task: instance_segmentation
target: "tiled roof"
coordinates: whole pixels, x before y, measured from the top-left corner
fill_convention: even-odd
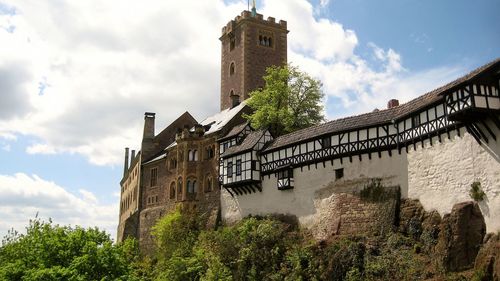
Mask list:
[[[221,156],[223,157],[227,157],[234,154],[248,150],[254,147],[262,137],[264,135],[265,131],[266,130],[257,130],[259,131],[254,131],[247,135],[243,141],[240,145],[233,146],[228,148],[224,152]]]
[[[241,132],[242,132],[244,128],[248,125],[248,122],[246,122],[232,128],[230,132],[223,137],[219,139],[220,141],[231,138],[237,135]]]
[[[299,142],[322,135],[365,127],[388,122],[403,117],[438,101],[442,99],[442,95],[448,91],[476,77],[484,72],[494,68],[500,66],[500,58],[491,62],[476,69],[468,74],[432,91],[427,93],[399,106],[390,109],[386,109],[349,117],[334,120],[314,126],[296,131],[276,138],[264,151],[268,151],[294,143]]]

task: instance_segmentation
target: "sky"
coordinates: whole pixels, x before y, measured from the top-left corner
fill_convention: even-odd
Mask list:
[[[119,184],[123,171],[124,148],[139,149],[144,111],[156,112],[157,133],[187,109],[198,121],[219,111],[220,87],[220,33],[223,25],[247,8],[247,1],[194,0],[172,1],[91,0],[85,1],[48,0],[44,1],[14,0],[0,0],[0,238],[11,228],[21,231],[36,216],[66,225],[98,226],[115,237],[118,218]],[[465,0],[377,0],[264,0],[257,2],[257,12],[288,21],[288,61],[323,82],[325,113],[331,119],[384,108],[391,97],[405,102],[447,83],[500,56],[500,0],[469,1]]]

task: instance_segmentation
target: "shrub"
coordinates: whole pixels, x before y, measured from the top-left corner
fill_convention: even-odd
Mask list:
[[[481,187],[481,183],[478,181],[476,181],[471,184],[471,189],[469,190],[469,194],[472,199],[477,202],[483,201],[484,200],[486,195],[482,189]]]

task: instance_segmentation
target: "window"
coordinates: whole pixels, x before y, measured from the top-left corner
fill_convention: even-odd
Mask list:
[[[206,149],[206,155],[205,159],[210,159],[214,157],[214,148],[215,147],[211,146],[207,148]]]
[[[331,139],[329,136],[327,137],[322,138],[321,143],[323,148],[326,148],[331,147]]]
[[[239,176],[241,175],[241,160],[237,159],[239,160],[236,160],[236,175]]]
[[[251,163],[251,168],[252,170],[256,170],[257,168],[257,160],[252,160]]]
[[[415,115],[417,116],[413,116],[412,119],[412,127],[416,127],[420,126],[421,122],[420,117],[420,115]]]
[[[230,92],[230,98],[232,103],[232,107],[234,107],[240,104],[240,99],[239,95],[236,95],[232,89]]]
[[[188,180],[186,185],[187,189],[187,193],[189,194],[193,194],[197,193],[197,181],[195,179],[192,179]]]
[[[177,182],[177,200],[182,200],[182,178],[179,178]]]
[[[205,192],[211,192],[212,190],[212,179],[209,175],[206,180],[205,187]]]
[[[271,47],[273,46],[273,41],[271,36],[269,35],[259,35],[258,42],[260,46]]]
[[[293,188],[294,184],[293,173],[293,167],[289,167],[285,169],[277,172],[277,186],[279,190],[281,190]]]
[[[172,182],[170,186],[169,194],[169,198],[171,199],[175,199],[176,187],[175,182]]]
[[[174,169],[177,168],[177,160],[175,158],[171,158],[170,163],[170,169]]]
[[[193,161],[194,157],[193,156],[193,152],[194,151],[190,150],[188,152],[188,161]]]
[[[230,65],[229,73],[231,77],[235,72],[235,65],[233,61]]]
[[[232,177],[233,175],[233,164],[232,162],[228,162],[227,167],[227,177]]]
[[[150,186],[153,187],[157,185],[157,168],[154,168],[150,170]]]
[[[193,161],[198,161],[198,151],[196,150],[194,150],[193,155]]]
[[[235,47],[235,40],[236,42],[234,35],[230,38],[230,51],[232,51]]]
[[[344,177],[344,169],[342,168],[338,169],[335,169],[335,178],[336,180],[340,179]]]

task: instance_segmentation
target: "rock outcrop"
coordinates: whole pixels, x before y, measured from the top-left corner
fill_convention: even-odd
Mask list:
[[[496,281],[500,281],[500,236],[496,234],[488,234],[485,238],[485,244],[481,248],[476,258],[474,267],[475,271],[480,273],[482,278],[481,281],[485,281],[489,280]]]
[[[484,218],[477,203],[473,202],[463,202],[453,206],[451,213],[444,216],[441,223],[437,244],[435,250],[439,265],[447,272],[453,271],[453,272],[465,270],[472,267],[484,238],[486,230]]]

